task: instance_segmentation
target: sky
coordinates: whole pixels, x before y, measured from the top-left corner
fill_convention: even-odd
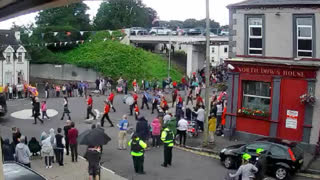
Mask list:
[[[205,12],[205,6],[206,0],[142,0],[144,4],[156,10],[161,21],[162,20],[184,20],[189,18],[200,19],[204,19],[206,15]],[[226,7],[229,4],[236,3],[244,0],[209,0],[210,6],[210,18],[218,22],[222,25],[225,25],[229,23],[229,13]],[[14,23],[18,25],[25,25],[29,24],[34,23],[34,20],[38,13],[34,12],[26,15],[24,15],[1,22],[0,23],[0,29],[10,29]],[[90,14],[91,20],[95,16],[100,5],[102,1],[84,1],[90,8],[87,13]]]

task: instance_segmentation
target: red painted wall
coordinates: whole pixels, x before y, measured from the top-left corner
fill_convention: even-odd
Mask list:
[[[236,130],[239,131],[251,133],[265,136],[269,136],[270,126],[270,122],[263,120],[259,120],[248,118],[241,117],[237,117]]]
[[[302,141],[303,129],[304,119],[305,109],[305,105],[300,102],[300,96],[306,93],[307,93],[307,80],[291,79],[285,78],[287,79],[282,79],[281,84],[280,108],[279,117],[278,133],[277,134],[279,138],[284,139],[295,141]],[[286,128],[287,110],[291,110],[298,111],[298,116],[297,129]]]

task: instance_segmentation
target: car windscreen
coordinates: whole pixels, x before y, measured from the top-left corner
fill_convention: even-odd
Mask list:
[[[4,174],[5,180],[22,180],[20,179],[27,180],[46,180],[45,178],[30,170],[18,164],[13,163],[3,164]]]

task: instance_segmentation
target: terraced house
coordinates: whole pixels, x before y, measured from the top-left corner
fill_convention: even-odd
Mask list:
[[[225,133],[229,136],[240,136],[244,138],[251,139],[261,136],[270,136],[298,142],[309,147],[314,147],[319,142],[320,118],[320,45],[320,0],[249,0],[227,6],[229,7],[230,16],[229,59],[225,62],[235,67],[229,74],[229,95],[228,112]],[[314,148],[308,148],[311,152]]]
[[[21,45],[20,38],[20,32],[16,32],[8,30],[0,30],[0,84],[1,86],[9,84],[14,85],[25,82],[29,83],[29,60],[31,59],[25,48]]]

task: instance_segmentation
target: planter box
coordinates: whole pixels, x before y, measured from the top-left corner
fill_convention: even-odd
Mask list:
[[[241,113],[238,113],[237,116],[240,117],[248,118],[252,119],[265,120],[269,120],[269,116],[263,116],[253,115],[249,115]]]

